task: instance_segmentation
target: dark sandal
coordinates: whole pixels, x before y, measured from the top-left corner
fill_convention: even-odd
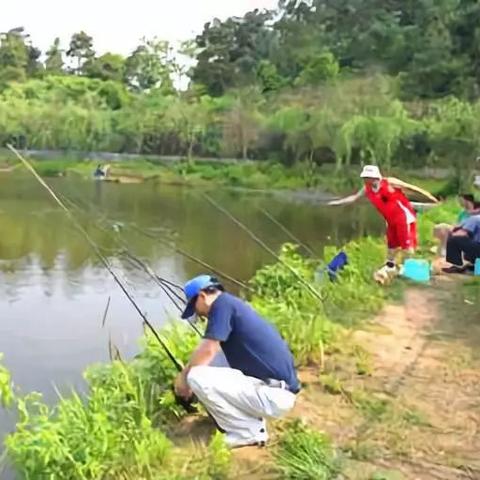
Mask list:
[[[449,266],[451,267],[442,268],[442,270],[444,273],[451,274],[462,274],[466,273],[467,269],[466,267],[453,266]]]

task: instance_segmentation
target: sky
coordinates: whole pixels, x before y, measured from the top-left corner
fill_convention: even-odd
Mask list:
[[[0,16],[0,32],[4,32],[12,28],[23,26],[30,35],[33,44],[43,51],[47,50],[56,36],[60,37],[63,48],[67,48],[72,33],[83,30],[94,38],[94,49],[101,54],[107,51],[128,55],[139,44],[142,37],[151,38],[155,36],[163,40],[168,40],[175,43],[179,41],[189,39],[201,32],[204,24],[216,17],[222,19],[235,15],[241,15],[256,8],[275,8],[278,0],[96,0],[14,0],[3,6]]]

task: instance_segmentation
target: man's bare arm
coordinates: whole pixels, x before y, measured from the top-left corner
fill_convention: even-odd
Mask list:
[[[216,355],[220,350],[220,342],[209,339],[203,339],[197,348],[193,353],[187,365],[178,376],[175,382],[175,390],[178,395],[184,398],[188,398],[192,395],[187,383],[187,376],[190,369],[196,366],[209,365]]]
[[[216,340],[208,339],[203,339],[197,348],[193,353],[187,366],[185,370],[189,369],[195,366],[209,365],[215,356],[220,350],[220,342]]]

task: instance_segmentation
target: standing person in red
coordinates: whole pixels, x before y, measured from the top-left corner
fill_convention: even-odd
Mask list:
[[[367,197],[385,219],[387,226],[387,230],[386,234],[388,249],[388,258],[385,267],[386,272],[396,270],[395,265],[395,255],[399,249],[408,254],[413,253],[417,246],[416,217],[415,211],[407,198],[400,188],[394,186],[387,179],[383,178],[378,167],[373,165],[366,165],[360,175],[364,182],[364,186],[360,191],[355,194],[342,199],[330,202],[329,205],[341,205],[350,204],[358,200],[363,196]]]

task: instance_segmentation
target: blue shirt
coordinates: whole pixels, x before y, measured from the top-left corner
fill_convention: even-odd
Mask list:
[[[249,305],[238,298],[228,293],[222,293],[213,303],[209,312],[205,338],[219,341],[230,367],[242,371],[245,375],[250,376],[263,380],[272,379],[285,381],[293,393],[297,393],[300,389],[294,365],[293,357],[286,343],[282,338],[276,328],[258,315]]]
[[[480,243],[480,215],[474,215],[465,220],[461,225],[461,228],[469,233],[473,241]]]

